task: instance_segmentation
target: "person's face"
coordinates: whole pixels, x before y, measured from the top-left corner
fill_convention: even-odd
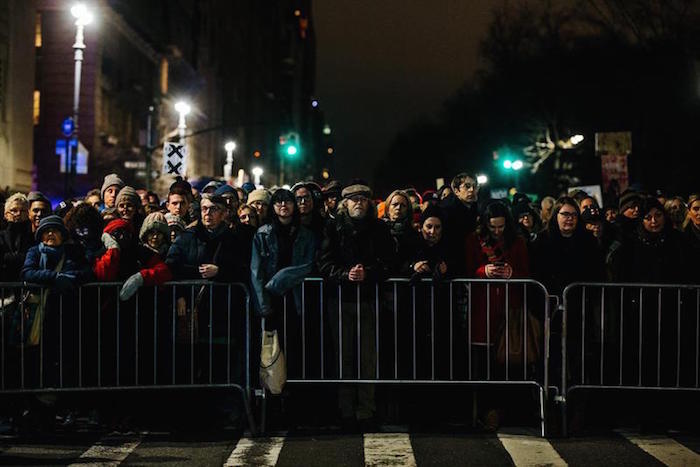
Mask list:
[[[296,202],[299,208],[299,212],[302,216],[307,215],[311,213],[314,207],[313,200],[311,192],[307,189],[302,187],[298,189],[295,193]]]
[[[586,229],[592,233],[596,238],[599,238],[602,232],[601,225],[599,222],[595,222],[591,223],[586,223],[585,225]]]
[[[594,199],[592,198],[586,198],[581,201],[580,210],[582,211],[591,206],[595,206],[596,203]]]
[[[332,195],[326,197],[325,202],[326,209],[333,212],[336,210],[338,202],[338,196]]]
[[[27,216],[27,212],[26,205],[20,202],[13,202],[7,210],[5,214],[5,219],[9,222],[15,223],[16,222],[20,222],[26,220]]]
[[[452,192],[451,188],[445,188],[442,192],[440,196],[441,201],[442,200],[448,197]]]
[[[225,209],[223,206],[213,203],[211,200],[205,199],[200,204],[201,208],[200,208],[202,223],[204,227],[210,230],[216,229],[223,222],[225,215]]]
[[[120,218],[129,221],[133,218],[136,211],[136,207],[132,201],[128,200],[124,200],[118,204],[117,209]]]
[[[656,208],[652,208],[642,219],[644,229],[651,233],[660,233],[663,229],[665,224],[665,220],[664,215],[662,211]]]
[[[419,198],[414,195],[409,195],[410,200],[410,204],[412,208],[415,206],[419,206]]]
[[[568,204],[564,204],[561,208],[557,216],[557,220],[559,229],[561,233],[564,237],[568,237],[574,234],[578,221],[578,216],[575,208]]]
[[[278,200],[273,206],[274,211],[277,216],[282,224],[286,224],[290,222],[292,218],[294,210],[294,205],[292,201],[288,200],[280,201]],[[301,213],[301,207],[300,210]]]
[[[638,203],[634,203],[628,207],[623,211],[623,215],[627,218],[632,219],[637,219],[639,216],[639,207]]]
[[[139,190],[138,192],[141,203],[141,204],[144,208],[148,203],[148,199],[147,192]]]
[[[63,243],[63,236],[60,230],[52,227],[53,228],[48,228],[43,231],[41,237],[41,242],[47,246],[56,247],[60,247]]]
[[[617,212],[613,209],[607,209],[605,213],[605,218],[607,222],[612,223],[614,222],[617,215]]]
[[[489,231],[491,235],[494,239],[499,240],[503,238],[504,231],[505,229],[506,221],[505,217],[494,217],[489,219],[488,225]]]
[[[256,210],[256,211],[261,219],[265,219],[267,214],[268,204],[263,201],[259,200],[257,200],[249,204]]]
[[[184,217],[187,213],[189,209],[189,203],[186,197],[182,195],[178,194],[171,194],[168,199],[167,207],[169,212],[180,217]]]
[[[425,220],[421,229],[421,233],[425,241],[431,246],[437,244],[440,240],[442,236],[442,224],[440,219],[436,217],[430,217]]]
[[[691,221],[692,221],[695,226],[700,227],[700,200],[695,200],[691,205],[689,209],[689,213]]]
[[[405,218],[408,212],[408,202],[405,197],[399,195],[395,195],[390,201],[389,208],[389,220],[394,221]]]
[[[254,209],[251,207],[247,207],[242,209],[239,215],[239,219],[241,223],[247,225],[251,225],[257,227],[256,219],[253,214]]]
[[[475,180],[468,176],[456,189],[455,194],[462,202],[476,202],[478,195],[478,185]]]
[[[356,219],[360,219],[364,218],[367,213],[369,206],[369,199],[364,195],[355,195],[348,198],[347,202],[348,212],[351,218]]]
[[[147,198],[147,204],[159,205],[157,197],[151,194],[152,195],[147,195],[146,200]]]
[[[91,195],[85,199],[85,202],[90,205],[96,208],[99,207],[100,201],[101,203],[101,199],[99,196],[95,195]]]
[[[104,202],[105,206],[109,208],[114,207],[119,188],[116,184],[107,188],[104,193]]]
[[[165,241],[165,235],[161,231],[153,230],[148,233],[146,237],[147,245],[154,249],[158,250],[162,246]]]
[[[41,219],[45,217],[49,214],[50,210],[50,206],[46,202],[42,201],[36,201],[31,203],[29,210],[29,217],[35,230],[38,227]]]
[[[534,224],[533,216],[529,213],[523,213],[525,214],[521,214],[518,220],[521,225],[526,229],[529,231],[533,228]]]

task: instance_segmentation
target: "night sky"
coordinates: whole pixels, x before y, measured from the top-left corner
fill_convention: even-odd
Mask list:
[[[415,119],[436,114],[444,100],[470,78],[479,66],[478,49],[490,21],[492,8],[501,3],[497,0],[380,0],[328,0],[314,3],[317,46],[317,93],[335,139],[337,161],[335,178],[346,180],[352,177],[372,178],[375,162],[383,157],[397,132]]]

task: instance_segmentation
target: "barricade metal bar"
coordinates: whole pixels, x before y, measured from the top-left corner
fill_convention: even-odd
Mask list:
[[[676,386],[679,387],[680,385],[680,374],[681,370],[680,366],[681,338],[681,291],[682,290],[678,289],[677,294],[677,355],[677,361]]]
[[[393,306],[394,319],[393,323],[394,327],[394,378],[398,380],[398,328],[397,317],[398,319],[397,310],[398,305],[397,302],[398,298],[397,289],[397,284],[395,281],[393,284]]]
[[[4,391],[5,387],[5,336],[7,335],[5,331],[5,319],[0,319],[0,326],[2,334],[0,336],[0,340],[2,344],[0,350],[0,386]],[[5,287],[1,287],[0,291],[3,307],[4,309],[6,303],[5,296]],[[16,300],[16,294],[15,297]],[[5,313],[5,311],[2,312]]]
[[[417,377],[417,361],[416,338],[416,287],[414,284],[412,287],[412,337],[413,373],[413,378],[416,379]]]
[[[453,284],[454,283],[450,282],[449,287],[449,368],[450,380],[454,380],[453,363],[454,342],[453,323]]]
[[[490,327],[491,305],[491,291],[490,293],[491,284],[487,283],[487,298],[486,321],[486,336],[487,344],[486,348],[487,370],[487,380],[491,379],[490,373],[491,371],[491,364],[490,349],[491,345],[490,338]]]
[[[208,360],[209,368],[209,383],[211,384],[213,381],[213,330],[214,326],[213,315],[213,285],[210,284],[209,287],[209,362]]]
[[[101,318],[102,314],[101,301],[101,286],[98,286],[97,289],[97,321],[98,325],[97,334],[97,365],[98,387],[101,387],[101,348],[102,347],[101,342]]]
[[[639,292],[639,338],[638,340],[639,356],[638,358],[639,362],[638,387],[642,385],[642,372],[643,354],[642,337],[643,315],[643,289],[644,288],[640,287]]]
[[[605,287],[601,287],[601,311],[600,318],[601,322],[600,327],[600,383],[603,384],[604,382],[604,344],[605,322],[604,316],[605,314]]]
[[[528,364],[527,355],[527,331],[529,326],[528,315],[527,284],[523,284],[523,300],[524,304],[523,309],[523,374],[523,378],[527,379]],[[548,316],[545,312],[545,321],[544,323],[545,329],[548,325]],[[545,294],[545,298],[546,306],[548,306],[549,302],[548,294]],[[549,332],[545,332],[545,336],[547,336]],[[549,340],[545,337],[545,343]],[[547,349],[544,354],[548,354]],[[545,366],[545,372],[546,370],[546,364]],[[544,387],[547,387],[546,383]]]
[[[581,320],[581,384],[585,384],[585,339],[586,307],[585,308],[586,300],[586,285],[582,289],[581,314],[582,315]]]
[[[471,330],[472,324],[472,290],[471,283],[469,281],[467,291],[468,295],[467,326],[468,355],[468,379],[471,380],[472,378],[472,334]]]
[[[287,336],[288,338],[287,331],[287,298],[286,294],[283,298],[283,322],[284,346],[284,350],[287,354],[286,357],[289,358],[289,352],[287,342]]]
[[[119,386],[120,384],[120,352],[120,326],[121,328],[120,319],[120,302],[117,287],[116,294],[116,316],[117,320],[116,327],[116,385]]]
[[[509,379],[509,338],[510,334],[509,329],[509,293],[508,282],[506,282],[505,287],[505,350],[505,378],[507,382]]]
[[[78,290],[78,386],[82,388],[82,323],[82,286]]]
[[[358,282],[356,286],[356,298],[357,302],[356,309],[357,317],[356,321],[357,333],[356,341],[357,366],[357,379],[361,379],[361,355],[362,351],[361,346],[361,315],[360,292],[360,283]]]
[[[190,299],[191,297],[190,306],[190,371],[190,384],[194,384],[194,344],[195,322],[195,310],[196,308],[194,290],[194,285],[190,285]]]
[[[59,386],[63,389],[63,375],[64,371],[63,366],[63,296],[62,292],[59,296]]]
[[[380,362],[379,331],[380,327],[379,318],[379,286],[378,282],[375,286],[375,349],[376,359],[375,364],[375,368],[376,378],[379,379],[380,375]]]
[[[435,312],[434,307],[435,303],[434,290],[434,281],[430,284],[431,290],[431,327],[431,379],[435,381]]]
[[[45,340],[44,331],[44,322],[43,318],[40,322],[40,348],[39,371],[39,385],[42,389],[44,386],[44,370],[43,372],[44,364],[44,338]],[[48,291],[42,288],[40,294],[41,299],[40,303],[45,303],[48,299],[47,295]]]
[[[20,345],[20,384],[22,389],[24,389],[25,383],[25,354],[24,356],[25,348],[25,338],[24,319],[20,319],[20,338],[21,336]],[[23,317],[26,311],[24,300],[22,300],[20,304],[20,312]],[[40,290],[40,297],[42,292]]]
[[[660,372],[661,364],[661,320],[662,296],[661,289],[659,287],[657,297],[658,307],[657,314],[658,318],[657,335],[657,386],[661,387],[661,370]]]
[[[700,288],[696,292],[696,331],[695,340],[696,344],[695,353],[695,386],[696,388],[700,387],[699,385],[700,367]]]
[[[246,334],[245,345],[247,358],[245,359],[246,371],[245,379],[248,392],[250,394],[251,382],[250,380],[251,376],[250,368],[252,355],[251,354],[251,341],[252,337],[251,330],[251,321],[250,298],[248,291],[245,287],[242,287],[245,293],[245,308],[246,330]],[[246,402],[246,398],[244,396],[244,403]],[[230,307],[229,305],[229,315],[230,313]],[[231,286],[229,283],[229,290]],[[230,364],[229,366],[229,372],[230,370]],[[251,425],[251,431],[252,429],[252,423]],[[249,419],[251,419],[249,414]]]
[[[138,377],[139,373],[139,294],[138,291],[135,295],[135,349],[135,384],[138,385],[139,383]]]
[[[158,338],[158,299],[157,301],[158,293],[158,287],[154,287],[153,291],[154,293],[154,301],[153,305],[154,315],[154,329],[153,336],[154,340],[153,349],[153,380],[154,384],[157,384],[157,360]]]
[[[231,383],[231,360],[231,294],[231,284],[228,284],[227,289],[227,360],[227,383]],[[248,341],[252,338],[248,333],[248,338],[246,340],[248,346]],[[250,320],[246,319],[246,325],[249,326],[249,321]],[[246,361],[248,363],[249,358],[247,358]],[[249,370],[245,373],[248,374]],[[246,354],[249,355],[249,352]]]
[[[302,378],[306,379],[306,342],[305,335],[306,337],[305,312],[305,284],[303,281],[301,285],[302,289],[301,304],[302,305],[301,316],[301,326],[302,348]]]
[[[620,340],[619,349],[620,349],[619,356],[619,385],[621,386],[623,382],[623,359],[624,347],[623,345],[624,339],[624,288],[623,286],[620,290],[620,327],[619,336]]]
[[[338,346],[339,350],[339,375],[340,379],[343,379],[343,336],[342,329],[343,325],[342,320],[342,286],[339,282],[338,287],[338,320],[339,342]]]
[[[324,348],[325,350],[324,341],[324,304],[323,297],[324,293],[323,288],[323,282],[320,282],[319,291],[319,298],[320,306],[319,310],[320,332],[320,373],[322,380],[324,377]]]
[[[172,285],[172,332],[171,347],[172,369],[172,384],[174,385],[176,381],[176,323],[180,316],[176,316],[176,286]]]

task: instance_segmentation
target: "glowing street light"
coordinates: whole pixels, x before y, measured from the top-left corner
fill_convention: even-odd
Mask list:
[[[185,135],[185,131],[187,127],[185,118],[191,111],[191,106],[187,102],[183,101],[178,101],[174,107],[179,116],[178,128],[180,143],[182,143],[184,139]]]
[[[256,186],[260,185],[260,179],[264,172],[262,168],[257,166],[252,168],[251,172],[255,178],[255,182],[254,182]]]
[[[232,176],[233,166],[233,152],[236,148],[236,143],[233,141],[229,141],[223,146],[227,154],[226,164],[224,166],[224,176],[229,182]]]
[[[484,185],[488,183],[488,178],[487,176],[483,174],[479,174],[478,176],[477,174],[477,183],[480,185]]]
[[[569,141],[570,141],[571,145],[575,146],[579,144],[584,140],[584,136],[580,134],[576,134],[571,137]]]
[[[512,168],[513,162],[510,160],[505,160],[503,163],[503,167],[506,169],[510,169]]]

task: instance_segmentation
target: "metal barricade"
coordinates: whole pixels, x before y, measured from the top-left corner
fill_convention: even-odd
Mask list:
[[[26,283],[0,283],[0,355],[0,394],[51,393],[101,391],[132,391],[201,388],[233,389],[240,392],[251,431],[257,432],[251,408],[251,328],[250,298],[247,286],[239,283],[218,283],[207,281],[170,282],[160,287],[144,287],[128,301],[119,301],[120,283],[90,283],[64,293]]]
[[[574,391],[584,389],[664,391],[700,391],[700,285],[612,283],[574,283],[564,289],[561,343],[561,396],[563,430],[566,435],[567,411],[567,400]]]
[[[549,295],[542,283],[524,279],[499,280],[461,279],[437,282],[430,279],[414,280],[396,278],[380,283],[331,283],[318,278],[309,278],[300,286],[301,290],[283,297],[281,317],[277,321],[277,329],[286,355],[288,384],[385,385],[415,385],[531,386],[537,389],[541,429],[544,437],[547,390],[549,386]]]

